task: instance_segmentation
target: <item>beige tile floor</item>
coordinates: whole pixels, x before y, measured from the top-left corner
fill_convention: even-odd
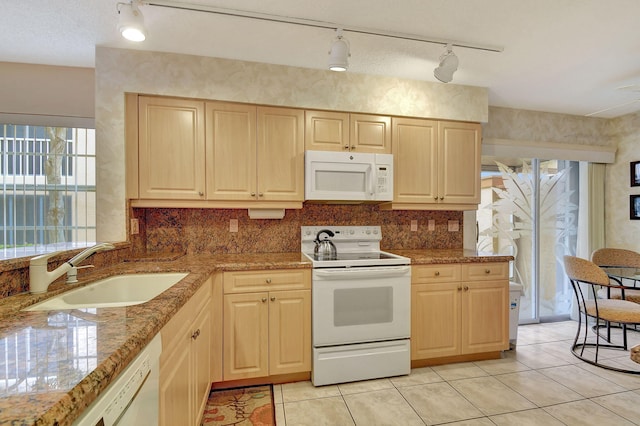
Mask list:
[[[274,386],[277,422],[278,426],[311,425],[360,425],[467,425],[472,426],[495,425],[581,425],[640,425],[640,375],[619,373],[589,365],[571,354],[570,349],[577,326],[575,321],[519,326],[516,349],[504,353],[502,359],[413,369],[410,375],[314,388],[309,381]],[[613,365],[640,367],[628,360],[628,353],[609,350],[599,354]],[[629,332],[630,345],[640,344],[640,332]]]

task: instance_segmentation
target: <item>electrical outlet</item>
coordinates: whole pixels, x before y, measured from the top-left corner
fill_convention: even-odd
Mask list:
[[[229,231],[233,233],[238,232],[238,219],[230,219],[229,230]]]
[[[459,222],[456,220],[449,220],[448,223],[448,231],[451,232],[458,232],[459,230]]]
[[[431,219],[432,220],[428,220],[428,231],[435,231],[435,220]]]
[[[418,221],[416,220],[411,220],[410,229],[413,233],[414,232],[418,230]]]
[[[139,229],[139,219],[135,218],[131,218],[133,219],[130,219],[130,233],[131,235],[135,235],[139,234],[140,230]]]

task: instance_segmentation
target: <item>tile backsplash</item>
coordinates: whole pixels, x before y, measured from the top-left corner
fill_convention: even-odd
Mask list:
[[[198,253],[289,252],[300,251],[300,226],[335,225],[381,225],[383,238],[381,244],[382,250],[434,248],[463,248],[462,226],[463,214],[457,211],[396,211],[380,210],[378,206],[366,204],[353,205],[309,204],[298,210],[286,210],[285,218],[278,220],[250,219],[246,209],[209,209],[137,208],[132,210],[132,215],[140,220],[140,234],[131,237],[135,252],[178,252],[192,254]],[[448,221],[459,221],[459,231],[448,231]],[[230,232],[230,222],[234,218],[239,223],[237,232]],[[433,220],[436,226],[432,231],[428,229],[428,220]],[[414,219],[418,225],[417,231],[411,231],[411,223]]]

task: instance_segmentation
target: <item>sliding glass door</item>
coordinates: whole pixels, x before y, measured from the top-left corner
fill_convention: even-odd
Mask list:
[[[478,251],[513,255],[515,259],[511,266],[511,281],[522,285],[524,290],[520,306],[520,324],[567,317],[571,312],[572,294],[562,266],[564,254],[575,255],[576,249],[578,202],[578,163],[563,160],[519,159],[504,159],[483,157],[482,190],[482,201],[477,213],[478,229]]]

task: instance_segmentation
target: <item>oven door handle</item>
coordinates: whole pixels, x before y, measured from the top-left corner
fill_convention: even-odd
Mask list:
[[[340,268],[324,269],[318,268],[313,270],[313,275],[316,277],[328,279],[338,279],[345,278],[349,279],[372,278],[380,278],[404,276],[405,275],[410,274],[411,266],[389,266],[387,267],[367,267],[345,268]]]

